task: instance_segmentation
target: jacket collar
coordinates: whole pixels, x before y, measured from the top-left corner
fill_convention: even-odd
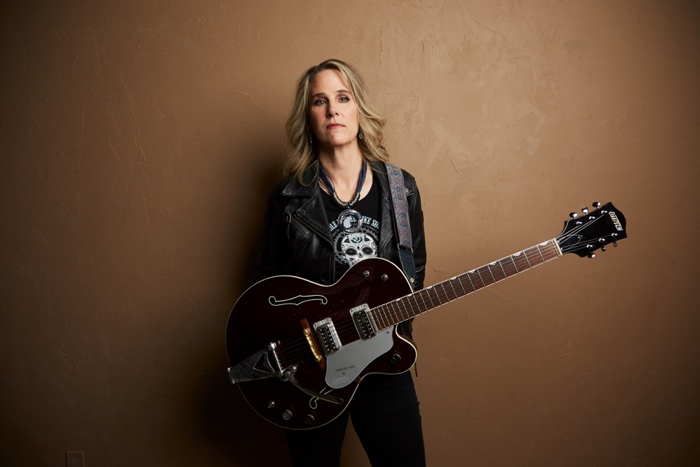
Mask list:
[[[305,171],[302,177],[303,184],[298,182],[296,176],[291,177],[282,185],[281,194],[287,197],[312,197],[320,190],[318,181],[319,175],[319,166],[318,161],[314,161]],[[369,164],[375,174],[374,181],[379,183],[382,198],[390,202],[388,181],[386,176],[387,170],[385,164],[381,162],[374,162]]]
[[[319,189],[318,182],[319,173],[318,166],[318,161],[314,161],[305,171],[302,177],[303,184],[298,182],[296,175],[289,177],[282,187],[281,194],[286,197],[310,197],[317,193]]]

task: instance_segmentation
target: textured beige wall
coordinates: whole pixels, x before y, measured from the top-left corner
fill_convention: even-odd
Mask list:
[[[630,238],[591,261],[568,256],[418,319],[415,327],[420,352],[417,383],[423,411],[428,456],[431,466],[494,465],[688,465],[700,461],[700,379],[697,216],[700,83],[699,9],[694,1],[386,1],[242,1],[96,2],[59,0],[39,2],[6,1],[0,9],[2,56],[0,103],[0,229],[1,465],[64,465],[64,451],[85,451],[86,466],[161,465],[286,465],[282,434],[249,410],[225,376],[224,328],[231,305],[250,279],[250,264],[260,229],[263,201],[278,175],[284,152],[283,128],[294,81],[306,67],[332,56],[348,60],[362,70],[388,120],[387,143],[395,161],[415,174],[423,192],[429,250],[428,285],[556,236],[568,214],[596,200],[612,201],[627,215]],[[368,465],[357,441],[351,434],[344,455],[348,466]]]

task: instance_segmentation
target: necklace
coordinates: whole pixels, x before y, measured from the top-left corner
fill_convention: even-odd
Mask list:
[[[342,231],[351,233],[356,232],[362,227],[362,216],[357,210],[350,208],[359,200],[364,182],[366,178],[367,168],[367,163],[363,160],[355,195],[349,202],[343,202],[338,196],[334,187],[322,165],[319,162],[319,173],[322,181],[331,195],[336,204],[340,207],[345,209],[338,216],[337,221]]]

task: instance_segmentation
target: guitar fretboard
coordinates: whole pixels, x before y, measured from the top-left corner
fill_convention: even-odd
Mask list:
[[[502,259],[467,272],[372,309],[371,312],[378,327],[383,330],[388,327],[410,319],[433,309],[451,302],[491,285],[557,258],[563,254],[554,239],[526,249]]]

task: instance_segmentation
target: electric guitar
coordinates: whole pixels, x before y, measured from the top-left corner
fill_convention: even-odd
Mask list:
[[[228,370],[230,381],[239,387],[245,399],[258,414],[270,422],[287,429],[312,429],[329,423],[346,409],[363,378],[371,373],[398,374],[409,370],[416,362],[416,349],[409,339],[395,332],[397,324],[569,253],[590,257],[627,236],[625,216],[611,204],[594,203],[594,211],[584,209],[582,215],[572,213],[563,230],[557,237],[439,283],[414,292],[402,271],[389,260],[370,258],[355,264],[333,285],[321,285],[295,276],[274,276],[255,283],[237,300],[230,314],[226,331],[226,347],[231,366]]]

